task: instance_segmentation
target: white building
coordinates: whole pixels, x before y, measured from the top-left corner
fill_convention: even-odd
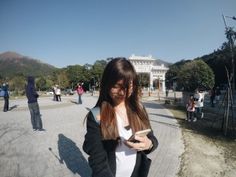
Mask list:
[[[155,64],[156,59],[152,58],[152,56],[151,55],[147,56],[139,56],[131,55],[129,58],[129,60],[133,65],[137,73],[147,73],[149,74],[150,82],[149,84],[151,89],[153,89],[153,85],[154,81],[157,81],[159,86],[160,91],[166,92],[164,91],[166,90],[165,83],[165,75],[169,68],[165,67],[164,64],[158,65]]]

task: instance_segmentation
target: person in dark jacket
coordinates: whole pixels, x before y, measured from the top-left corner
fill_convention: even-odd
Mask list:
[[[4,92],[4,106],[3,111],[6,112],[9,110],[9,99],[8,84],[6,83],[4,83],[2,87],[2,89]]]
[[[39,107],[37,100],[39,96],[37,92],[36,91],[34,77],[30,76],[26,79],[28,79],[28,82],[26,86],[26,94],[28,101],[28,106],[30,111],[31,117],[31,121],[33,130],[43,130],[41,117]]]
[[[141,105],[138,84],[138,78],[133,66],[126,58],[115,58],[108,63],[104,71],[101,82],[100,93],[98,100],[94,108],[90,110],[86,118],[87,130],[83,145],[83,149],[89,156],[88,161],[92,171],[92,177],[147,177],[151,163],[151,159],[146,156],[158,147],[158,142],[152,131],[148,115],[142,103]],[[129,138],[138,131],[144,130],[147,129],[151,129],[151,131],[146,135],[141,136],[135,135],[135,141],[130,141]]]
[[[210,91],[210,97],[211,107],[214,107],[215,95],[215,88],[212,88]]]

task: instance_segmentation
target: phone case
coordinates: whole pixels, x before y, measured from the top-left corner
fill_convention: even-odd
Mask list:
[[[133,142],[137,142],[139,141],[135,140],[135,137],[134,139],[135,135],[140,136],[142,136],[140,137],[147,135],[150,131],[151,133],[151,129],[144,129],[146,130],[142,130],[137,132],[131,136],[128,140],[129,141]]]

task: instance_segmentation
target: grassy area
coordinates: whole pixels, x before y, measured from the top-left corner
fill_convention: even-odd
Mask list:
[[[174,116],[178,121],[182,129],[183,140],[185,147],[185,151],[181,157],[181,165],[180,170],[178,174],[179,177],[196,176],[203,177],[203,176],[214,177],[220,177],[224,176],[230,177],[234,177],[236,173],[236,138],[235,134],[231,134],[227,137],[223,135],[221,128],[221,122],[220,115],[215,111],[205,110],[204,118],[199,120],[194,123],[185,121],[186,114],[184,107],[175,105],[163,104],[167,109],[171,111]]]

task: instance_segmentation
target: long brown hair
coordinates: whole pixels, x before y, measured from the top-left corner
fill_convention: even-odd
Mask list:
[[[133,132],[134,132],[148,128],[150,128],[150,124],[147,113],[139,101],[140,99],[138,83],[138,77],[136,72],[132,64],[125,58],[113,58],[107,65],[104,70],[101,82],[100,92],[98,100],[96,106],[100,107],[100,123],[103,139],[117,139],[119,136],[116,120],[116,117],[114,107],[114,103],[110,95],[110,90],[119,80],[123,80],[126,92],[125,107],[126,105],[127,114],[130,126]],[[129,96],[128,94],[130,82],[134,83],[133,84],[132,94]]]

